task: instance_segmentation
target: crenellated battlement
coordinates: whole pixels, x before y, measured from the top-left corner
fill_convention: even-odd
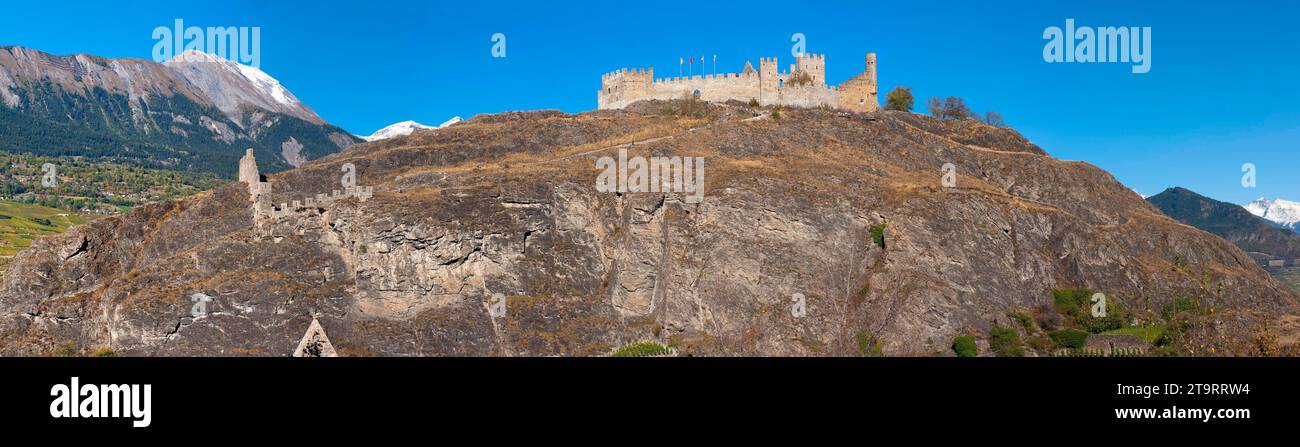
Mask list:
[[[748,62],[743,72],[724,73],[655,78],[653,68],[624,68],[602,75],[598,101],[598,109],[619,109],[637,101],[654,99],[665,100],[679,99],[686,96],[694,96],[706,101],[719,102],[734,100],[746,102],[753,100],[762,105],[787,105],[803,107],[830,107],[853,111],[874,111],[879,110],[875,71],[875,53],[867,54],[864,71],[836,87],[826,84],[825,67],[826,54],[808,53],[796,57],[786,72],[781,71],[778,57],[760,57],[757,71]]]
[[[333,190],[328,194],[322,193],[274,206],[271,201],[272,183],[261,181],[256,161],[252,149],[248,149],[245,156],[240,160],[239,173],[239,180],[247,184],[254,218],[255,228],[259,234],[267,235],[280,219],[291,217],[300,211],[328,206],[339,200],[350,198],[356,198],[363,203],[374,195],[373,186],[348,186],[341,190]]]
[[[621,78],[649,76],[653,77],[653,68],[644,68],[646,69],[638,68],[623,68],[618,70],[602,75],[602,81],[606,81]]]

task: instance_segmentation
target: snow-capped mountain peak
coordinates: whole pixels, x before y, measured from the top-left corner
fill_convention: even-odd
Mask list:
[[[319,125],[325,121],[290,92],[277,80],[258,68],[241,64],[196,50],[187,50],[163,64],[177,71],[214,101],[222,111],[238,121],[241,105],[250,104],[268,110],[293,116]]]
[[[361,138],[367,141],[376,141],[389,138],[408,135],[418,130],[431,129],[439,129],[447,127],[463,121],[458,115],[444,122],[438,126],[430,126],[409,120],[396,123],[385,127],[375,132],[369,136],[361,136]]]
[[[1271,200],[1264,198],[1260,198],[1243,206],[1250,212],[1255,215],[1284,227],[1295,229],[1300,229],[1300,202],[1291,201],[1280,199]]]

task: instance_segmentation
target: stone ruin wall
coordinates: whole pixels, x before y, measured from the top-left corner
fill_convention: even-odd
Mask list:
[[[273,190],[271,183],[262,181],[252,149],[248,149],[245,156],[240,160],[239,171],[239,181],[246,183],[248,189],[257,231],[264,234],[280,219],[292,217],[302,210],[328,206],[339,200],[354,198],[364,202],[373,196],[374,190],[373,186],[349,186],[326,193],[320,193],[281,203],[276,206],[272,200]]]
[[[702,100],[714,102],[723,102],[734,99],[747,102],[750,98],[759,99],[759,76],[754,73],[736,73],[699,75],[657,79],[653,79],[653,69],[623,70],[609,74],[602,81],[602,92],[598,97],[598,109],[618,109],[640,100],[664,100],[681,99],[698,91]]]
[[[841,97],[840,91],[835,87],[829,87],[825,85],[786,85],[777,90],[776,95],[765,95],[760,104],[765,106],[770,105],[784,105],[798,107],[813,108],[820,107],[839,108]]]

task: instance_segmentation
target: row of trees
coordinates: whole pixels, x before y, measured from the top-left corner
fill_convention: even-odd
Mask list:
[[[1001,114],[994,111],[986,111],[982,116],[966,106],[962,98],[950,96],[945,99],[937,97],[932,97],[926,101],[927,109],[932,116],[941,119],[972,119],[996,127],[1007,127]],[[910,112],[914,107],[914,98],[910,87],[896,87],[886,95],[886,101],[885,110],[903,111]]]

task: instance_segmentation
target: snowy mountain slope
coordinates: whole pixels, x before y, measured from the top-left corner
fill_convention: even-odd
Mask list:
[[[324,120],[281,85],[279,81],[257,68],[241,64],[222,58],[191,50],[180,54],[163,64],[177,72],[199,90],[231,119],[242,123],[243,107],[250,106],[295,117],[313,124],[325,124]]]
[[[392,137],[408,135],[418,130],[431,129],[441,129],[458,123],[463,121],[458,115],[448,120],[437,126],[429,126],[413,121],[404,121],[387,126],[375,132],[369,136],[361,136],[361,138],[367,141],[376,141]]]
[[[1300,230],[1300,202],[1289,201],[1281,199],[1269,200],[1265,198],[1261,198],[1245,205],[1244,208],[1255,215],[1283,227],[1289,228],[1295,230]]]

